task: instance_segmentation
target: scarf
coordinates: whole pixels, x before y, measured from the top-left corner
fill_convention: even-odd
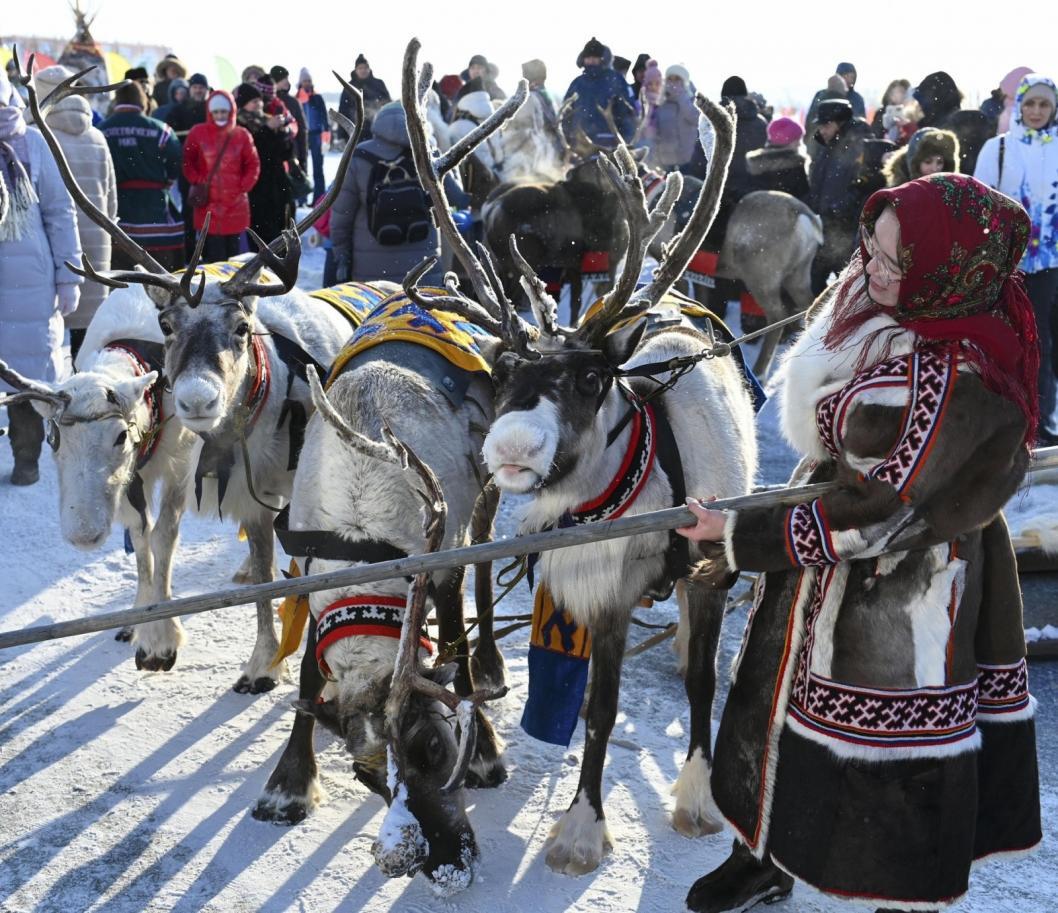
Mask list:
[[[20,109],[13,107],[0,108],[0,144],[0,241],[20,241],[30,225],[30,216],[39,199],[24,165],[20,162],[13,146],[7,141],[26,132]]]
[[[1030,221],[1021,205],[966,175],[937,174],[875,193],[866,202],[861,217],[861,243],[839,283],[833,319],[825,340],[826,347],[837,350],[863,324],[882,309],[867,298],[864,268],[868,258],[862,237],[871,232],[884,207],[891,206],[901,226],[898,259],[902,274],[896,307],[885,310],[902,326],[918,336],[917,348],[949,349],[979,374],[986,387],[1014,403],[1028,423],[1026,443],[1032,445],[1039,422],[1037,379],[1039,364],[1038,338],[1033,310],[1017,267],[1029,241]]]

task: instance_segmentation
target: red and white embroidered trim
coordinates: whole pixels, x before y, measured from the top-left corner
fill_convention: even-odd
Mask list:
[[[326,606],[317,619],[316,640],[316,657],[321,669],[327,677],[333,677],[324,659],[325,651],[338,640],[354,636],[382,636],[400,639],[407,602],[403,596],[361,595],[338,600]],[[433,645],[424,633],[420,638],[420,645],[432,655]]]
[[[1023,659],[1016,663],[1005,665],[978,664],[978,713],[988,716],[997,716],[1022,712],[1028,708],[1031,701],[1028,684],[1027,660]]]
[[[144,396],[150,418],[148,427],[142,431],[136,465],[139,470],[150,460],[158,444],[159,436],[156,432],[164,420],[161,397],[153,385],[145,391]],[[132,348],[121,343],[113,343],[106,346],[105,349],[119,352],[131,359],[137,377],[146,375],[153,369],[144,357]]]

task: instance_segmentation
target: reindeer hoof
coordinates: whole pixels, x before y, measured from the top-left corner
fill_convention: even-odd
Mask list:
[[[487,653],[475,652],[471,658],[471,668],[473,680],[476,688],[491,690],[499,689],[504,686],[506,678],[505,664],[502,656],[498,650]]]
[[[116,633],[114,639],[119,642],[131,642],[133,630],[131,626],[126,626],[119,629]]]
[[[612,850],[613,844],[605,820],[597,817],[587,802],[576,801],[553,827],[550,836],[553,842],[546,856],[547,865],[556,872],[573,876],[583,875],[596,869],[606,854]]]
[[[695,815],[683,808],[676,808],[672,816],[672,826],[677,832],[686,837],[693,838],[718,833],[723,830],[723,821],[704,815]]]
[[[176,663],[177,653],[173,651],[149,655],[141,648],[136,651],[135,660],[137,669],[143,671],[170,671]]]
[[[278,680],[268,677],[257,677],[251,681],[246,675],[242,675],[232,688],[238,693],[260,694],[268,692],[274,689],[278,685]]]
[[[297,824],[304,820],[309,812],[308,806],[299,800],[293,799],[283,803],[278,796],[266,795],[260,798],[251,812],[252,817],[259,821],[272,823],[277,825],[290,826]]]

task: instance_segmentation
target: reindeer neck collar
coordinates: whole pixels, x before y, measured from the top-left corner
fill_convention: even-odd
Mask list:
[[[614,441],[626,425],[631,425],[627,448],[616,473],[606,488],[596,497],[567,512],[560,521],[559,526],[592,522],[619,517],[634,503],[648,478],[655,459],[657,438],[655,413],[652,406],[631,400],[629,410],[608,437],[608,445]]]
[[[359,595],[338,600],[327,605],[317,618],[316,641],[316,658],[320,669],[327,678],[334,678],[324,659],[325,650],[339,640],[355,636],[383,636],[399,640],[407,607],[407,597],[386,595]],[[420,646],[432,655],[433,647],[424,629],[420,637]]]
[[[133,364],[135,376],[143,376],[153,371],[158,371],[159,380],[144,392],[144,397],[148,410],[148,420],[145,428],[139,430],[139,438],[136,465],[137,472],[147,464],[156,450],[164,420],[161,395],[163,354],[160,344],[133,340],[115,340],[106,345],[105,350],[116,351],[128,357]]]
[[[262,411],[269,392],[271,381],[271,369],[267,351],[258,333],[251,333],[251,348],[254,365],[254,375],[243,407],[245,418],[245,433],[249,434],[256,423]]]

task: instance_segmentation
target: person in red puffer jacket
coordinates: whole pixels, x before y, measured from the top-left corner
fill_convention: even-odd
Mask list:
[[[204,249],[204,261],[209,262],[225,260],[239,253],[241,236],[250,224],[250,209],[248,193],[257,182],[260,172],[260,162],[252,137],[246,129],[236,124],[236,110],[233,96],[225,90],[214,90],[207,100],[207,122],[193,126],[185,142],[183,168],[185,176],[191,185],[210,183],[207,206],[194,208],[194,225],[197,232],[202,229],[207,212],[212,213],[209,234]],[[211,182],[210,174],[220,154],[222,159]]]

